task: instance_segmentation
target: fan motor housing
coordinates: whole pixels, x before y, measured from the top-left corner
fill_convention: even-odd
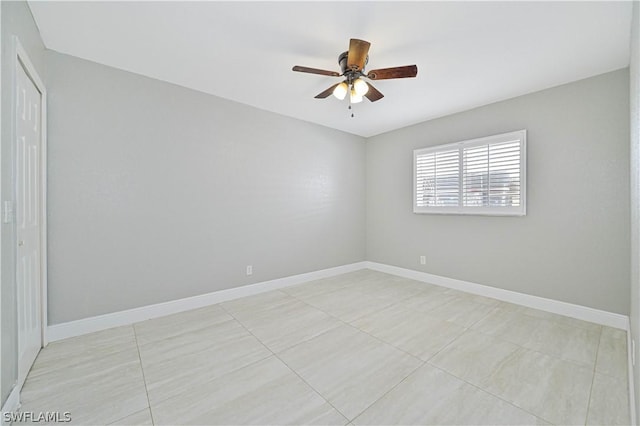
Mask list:
[[[348,55],[348,51],[346,51],[339,55],[338,61],[341,71],[343,75],[346,75],[353,72],[352,70],[348,69],[347,65]],[[362,72],[366,66],[368,62],[369,56],[367,56],[365,60],[364,66],[362,70],[359,71],[360,75]]]

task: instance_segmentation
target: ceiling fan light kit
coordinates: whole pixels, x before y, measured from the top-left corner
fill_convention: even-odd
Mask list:
[[[350,102],[351,104],[358,103],[362,102],[363,98],[361,94],[360,96],[352,86],[350,94]]]
[[[301,66],[293,66],[293,71],[336,77],[345,77],[342,82],[334,85],[314,97],[322,100],[333,94],[338,100],[344,100],[348,92],[351,104],[362,102],[364,96],[373,103],[381,99],[385,96],[362,78],[377,80],[417,77],[417,65],[412,65],[373,70],[366,73],[365,67],[369,59],[368,53],[370,46],[369,42],[357,39],[351,39],[348,51],[344,52],[339,56],[338,61],[342,73]]]
[[[359,96],[363,96],[368,92],[369,88],[367,84],[363,79],[359,78],[353,82],[353,88],[355,91]]]
[[[337,99],[342,100],[344,99],[346,95],[349,90],[349,88],[346,82],[341,82],[343,83],[338,84],[333,91],[333,94]]]

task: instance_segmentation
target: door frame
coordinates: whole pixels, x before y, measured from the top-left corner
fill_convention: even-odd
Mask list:
[[[12,160],[13,215],[13,219],[14,275],[14,282],[17,289],[17,225],[16,221],[17,199],[17,178],[16,174],[17,158],[17,79],[18,67],[22,67],[39,92],[41,97],[40,106],[41,129],[40,134],[40,149],[41,153],[40,166],[40,207],[39,211],[41,228],[40,233],[40,296],[41,336],[41,347],[45,347],[48,343],[47,332],[47,242],[47,92],[44,84],[37,72],[27,53],[22,46],[17,36],[13,36],[12,45],[13,49],[12,56],[12,83],[11,106],[12,120],[11,124]],[[25,378],[19,378],[19,386]]]

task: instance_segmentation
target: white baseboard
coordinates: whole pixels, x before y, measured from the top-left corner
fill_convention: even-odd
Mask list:
[[[366,262],[367,268],[378,271],[458,290],[528,307],[603,325],[624,330],[628,328],[629,319],[627,316],[569,303],[516,292],[470,282],[384,264],[373,262]]]
[[[2,415],[0,421],[0,425],[4,426],[11,424],[5,421],[4,413],[12,413],[17,411],[20,406],[20,394],[22,386],[15,386],[12,390],[2,408]]]
[[[142,321],[202,307],[264,292],[366,268],[441,286],[455,289],[545,311],[620,329],[627,330],[629,320],[627,316],[569,303],[511,291],[461,280],[369,261],[355,263],[253,284],[186,298],[73,321],[49,326],[47,332],[49,341],[54,341]]]
[[[333,276],[366,268],[366,262],[355,263],[297,275],[262,282],[181,299],[97,316],[53,325],[47,326],[47,339],[51,342],[120,326],[128,325],[138,322],[215,304],[230,300],[257,294],[302,283]]]

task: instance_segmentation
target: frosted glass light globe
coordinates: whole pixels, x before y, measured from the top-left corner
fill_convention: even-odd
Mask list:
[[[338,85],[337,85],[333,91],[333,94],[337,99],[342,100],[344,99],[348,91],[348,87],[346,83],[344,82],[343,82]]]
[[[353,82],[353,87],[357,95],[361,97],[365,95],[368,91],[369,87],[365,81],[359,78]]]

